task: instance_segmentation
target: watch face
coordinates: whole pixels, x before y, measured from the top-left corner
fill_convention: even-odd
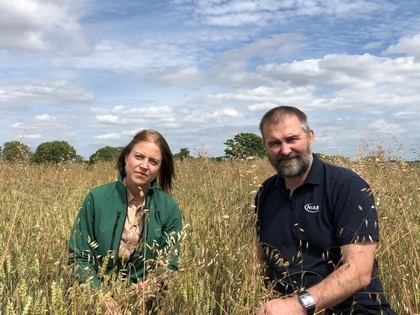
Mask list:
[[[313,314],[315,309],[315,301],[313,297],[311,296],[309,292],[305,291],[298,294],[300,300],[304,308],[307,310],[308,314]]]
[[[309,294],[306,294],[302,296],[302,302],[306,305],[310,305],[315,304],[314,298]]]

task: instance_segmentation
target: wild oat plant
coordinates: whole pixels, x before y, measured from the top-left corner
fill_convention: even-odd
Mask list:
[[[184,222],[179,270],[169,275],[164,287],[153,282],[141,292],[120,279],[113,280],[101,291],[91,291],[88,286],[78,286],[71,275],[71,267],[67,266],[67,241],[78,210],[87,192],[95,186],[115,180],[116,172],[112,164],[97,164],[91,167],[77,164],[43,165],[0,163],[0,294],[0,314],[105,314],[104,301],[112,294],[120,306],[118,314],[253,314],[259,305],[275,295],[265,284],[261,266],[256,262],[255,247],[255,212],[252,200],[261,182],[274,173],[267,160],[255,159],[240,161],[216,161],[209,158],[201,157],[176,162],[177,175],[173,195],[180,205]],[[378,151],[352,160],[340,157],[328,158],[328,162],[353,169],[370,183],[377,205],[381,231],[381,238],[377,254],[380,264],[381,276],[390,301],[399,314],[420,314],[419,278],[420,270],[419,247],[420,229],[419,164],[405,162]]]

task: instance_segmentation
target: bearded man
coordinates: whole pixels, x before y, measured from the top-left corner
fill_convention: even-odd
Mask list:
[[[394,314],[384,294],[381,282],[379,278],[375,252],[379,238],[378,218],[373,197],[368,184],[358,175],[350,170],[323,162],[311,151],[314,140],[314,132],[308,125],[306,114],[294,107],[282,106],[271,109],[263,117],[259,126],[270,163],[278,173],[267,179],[260,188],[255,200],[258,221],[257,228],[259,240],[258,253],[261,261],[265,264],[268,278],[272,281],[274,288],[283,296],[268,301],[257,310],[256,314],[311,314],[322,311],[326,314]]]

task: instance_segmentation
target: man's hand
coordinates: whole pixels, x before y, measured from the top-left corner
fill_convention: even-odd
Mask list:
[[[263,305],[256,311],[256,315],[300,315],[298,314],[306,315],[306,311],[296,296],[288,298],[282,298],[274,299],[269,301]]]

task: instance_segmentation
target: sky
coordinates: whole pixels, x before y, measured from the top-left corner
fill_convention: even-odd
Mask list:
[[[288,105],[297,107],[306,113],[315,137],[314,152],[334,155],[338,154],[353,158],[380,145],[404,159],[420,159],[420,2],[405,0],[159,0],[0,0],[0,146],[9,141],[21,141],[35,151],[39,144],[52,141],[66,141],[76,149],[77,154],[87,159],[99,149],[108,146],[125,146],[137,131],[145,128],[159,130],[167,140],[174,155],[186,147],[192,155],[223,156],[227,140],[240,133],[259,133],[258,124],[264,113],[275,106]]]

